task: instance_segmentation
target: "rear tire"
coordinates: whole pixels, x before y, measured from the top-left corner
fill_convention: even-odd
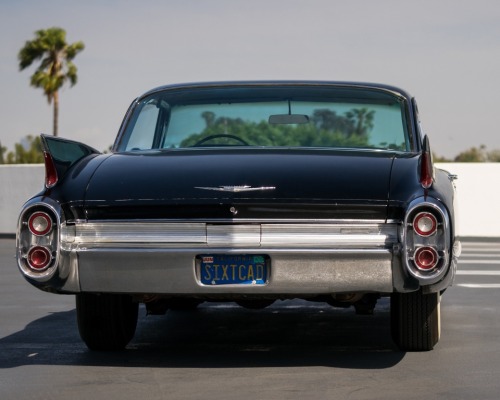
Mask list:
[[[102,294],[98,295],[85,293],[76,295],[76,306],[78,326],[81,338],[86,344],[89,349],[101,351],[120,350],[124,348],[134,336],[138,318],[138,303],[133,302],[132,297],[125,295]]]
[[[421,288],[419,291],[408,293],[393,293],[391,296],[391,327],[393,340],[402,351],[429,351],[438,343],[440,336],[440,293],[423,294]]]

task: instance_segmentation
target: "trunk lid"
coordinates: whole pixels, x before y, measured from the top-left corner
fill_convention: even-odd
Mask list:
[[[231,150],[204,149],[199,150],[160,152],[126,153],[112,155],[101,164],[88,184],[85,203],[90,218],[110,217],[129,218],[135,213],[137,217],[160,218],[194,218],[219,218],[236,216],[227,206],[238,205],[238,218],[271,217],[285,218],[285,214],[294,218],[355,218],[378,219],[386,217],[391,171],[394,155],[384,152],[313,150]]]

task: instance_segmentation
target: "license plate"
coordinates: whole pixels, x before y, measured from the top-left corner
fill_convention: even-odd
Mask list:
[[[270,266],[270,257],[266,255],[256,255],[252,254],[246,255],[216,255],[209,254],[196,256],[200,266],[199,275],[201,283],[205,285],[229,285],[233,284],[244,285],[263,285],[267,283]]]

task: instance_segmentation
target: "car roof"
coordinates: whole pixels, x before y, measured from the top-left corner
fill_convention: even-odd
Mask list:
[[[232,87],[291,87],[295,86],[300,87],[328,87],[368,89],[379,90],[389,92],[395,95],[404,97],[411,100],[411,95],[404,90],[395,86],[384,84],[362,82],[340,81],[326,81],[304,80],[257,80],[255,81],[222,81],[204,82],[182,83],[164,85],[150,90],[138,97],[141,98],[155,93],[164,91],[190,89],[202,89]]]

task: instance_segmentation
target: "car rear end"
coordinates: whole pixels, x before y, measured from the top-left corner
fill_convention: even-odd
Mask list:
[[[394,88],[346,84],[290,83],[227,84],[212,84],[157,89],[136,100],[129,111],[114,147],[114,154],[103,156],[85,150],[67,163],[50,138],[46,138],[47,191],[26,204],[19,219],[18,264],[25,277],[40,289],[61,293],[76,293],[80,331],[89,348],[104,349],[123,347],[131,339],[137,318],[137,302],[143,302],[151,313],[162,313],[175,304],[197,304],[202,301],[235,301],[253,308],[279,299],[298,298],[326,301],[335,305],[354,304],[359,312],[372,313],[379,296],[391,296],[393,335],[400,348],[411,350],[430,350],[439,338],[439,296],[453,281],[458,251],[454,251],[453,188],[446,174],[434,171],[427,143],[421,141],[414,104],[407,94]],[[91,326],[97,322],[108,335],[96,335]],[[116,336],[117,326],[126,326]]]

